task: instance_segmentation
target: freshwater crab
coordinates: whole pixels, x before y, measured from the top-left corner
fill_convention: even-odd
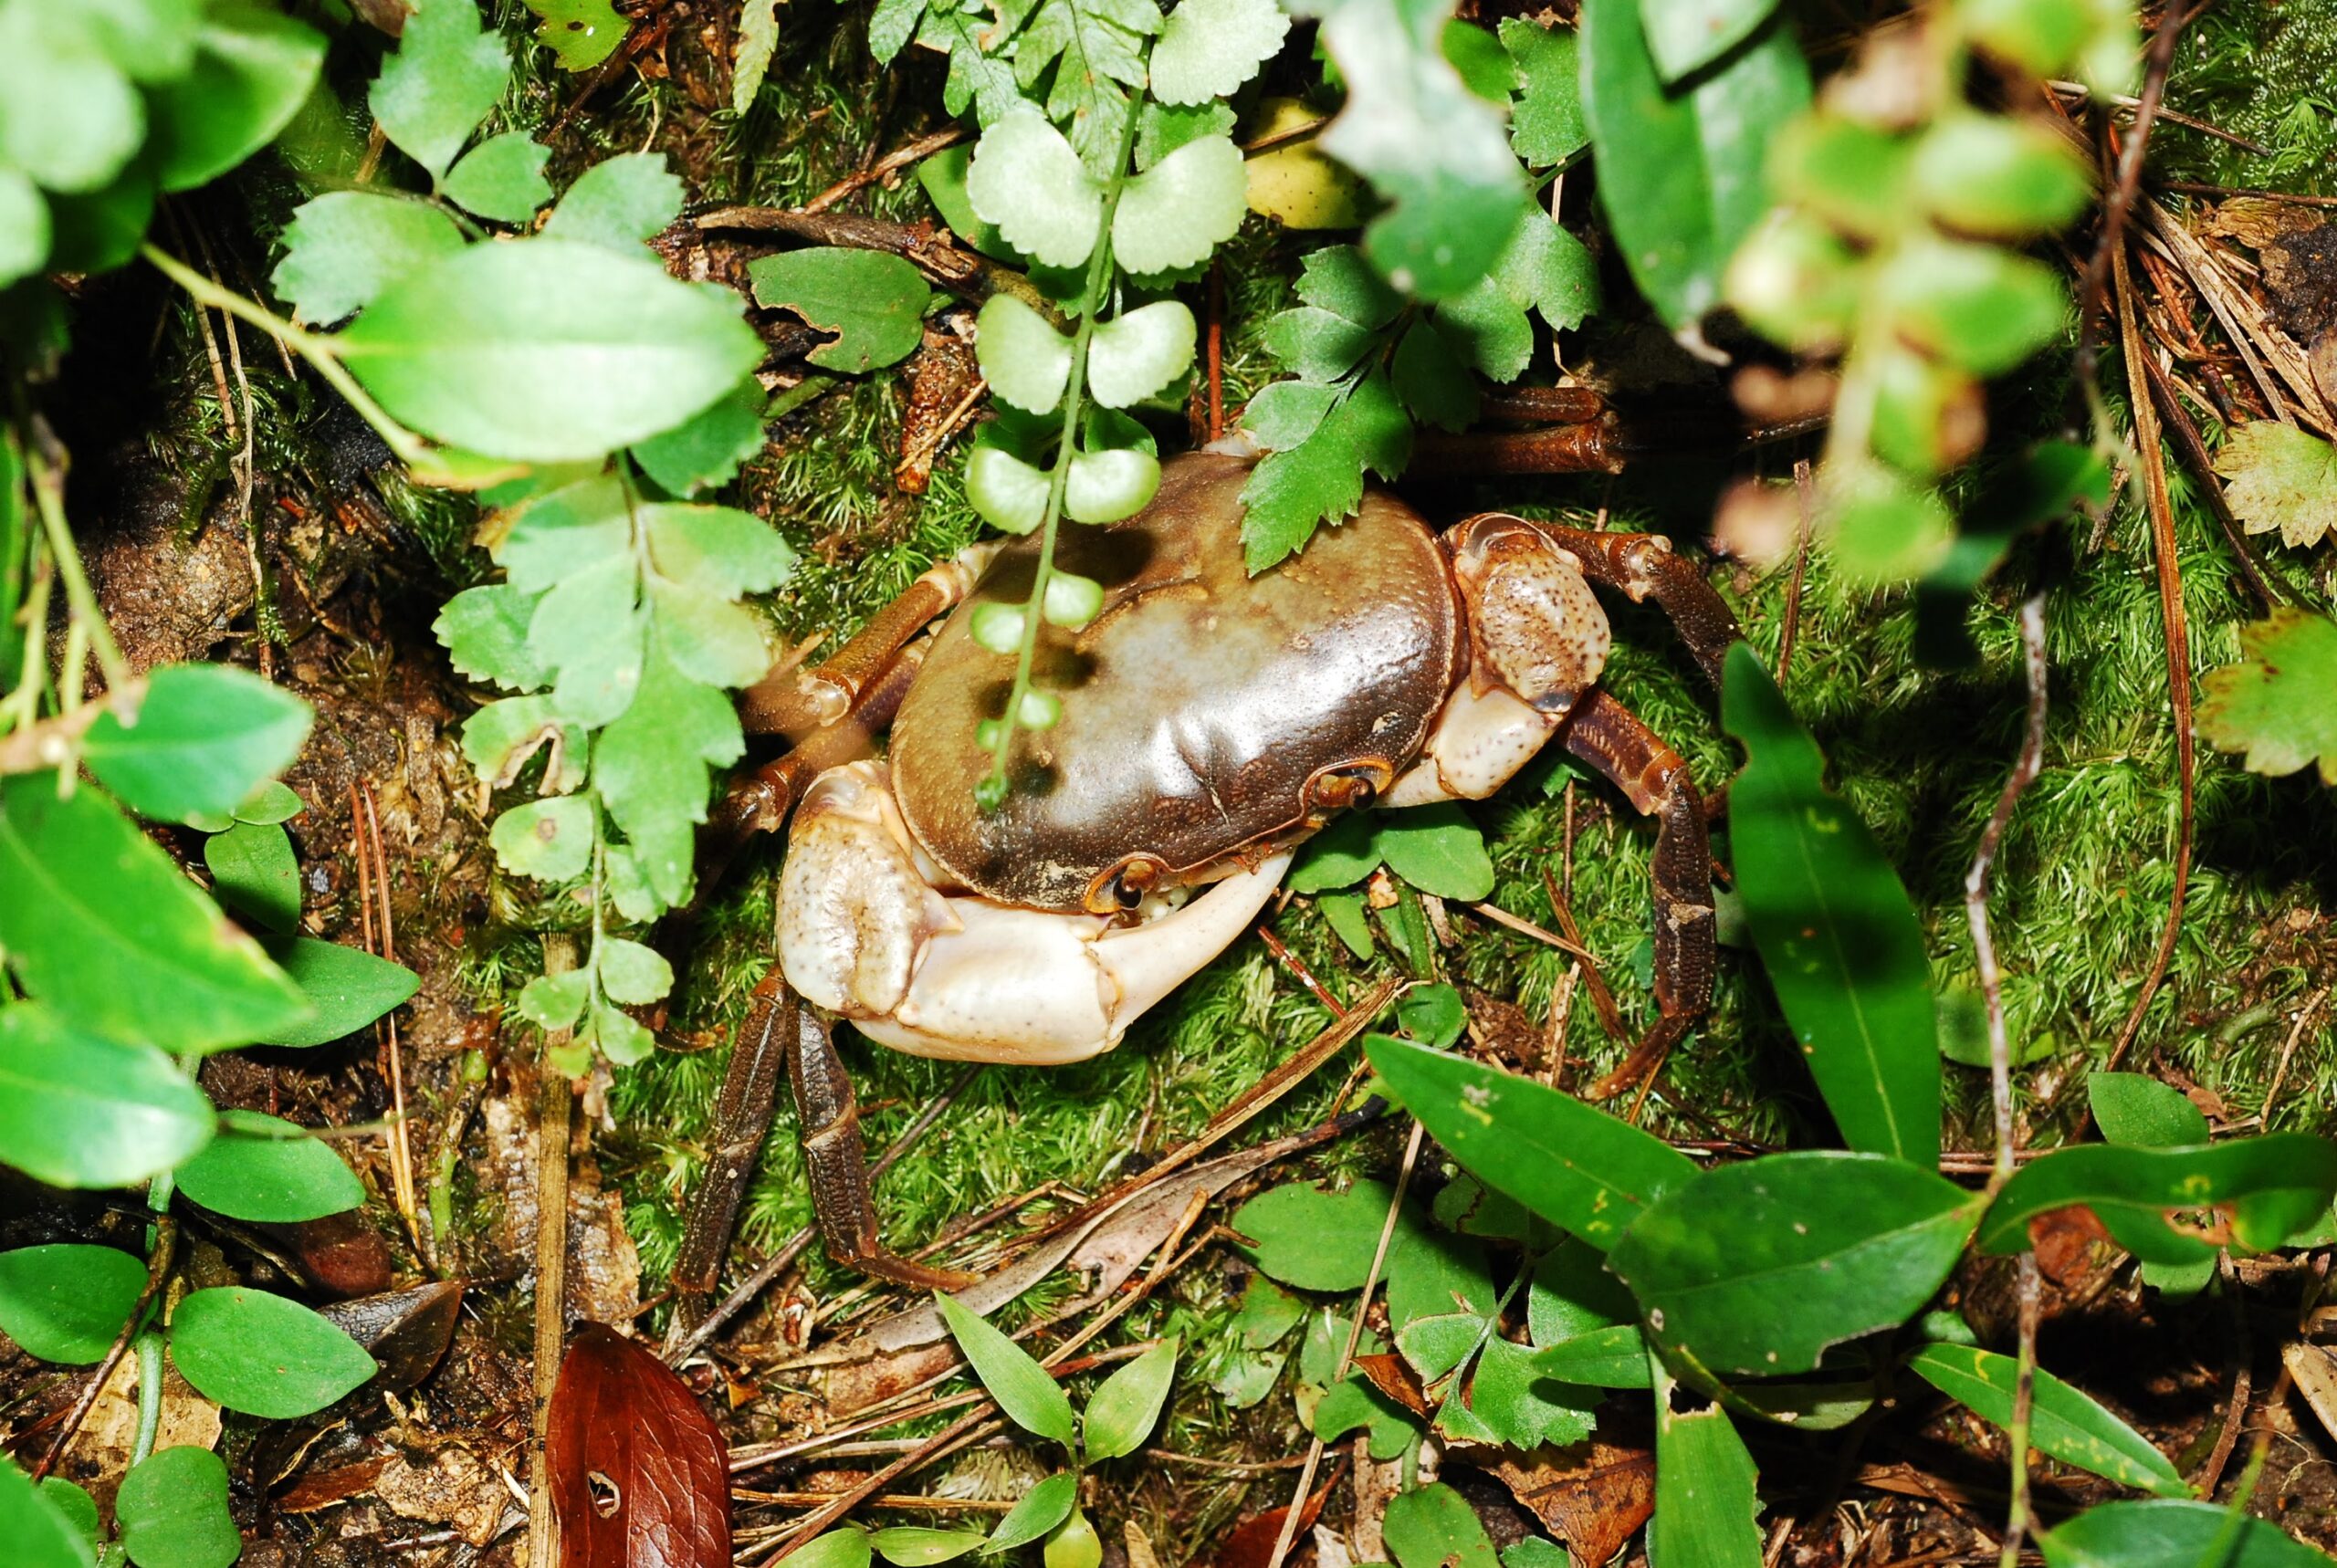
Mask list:
[[[794,808],[779,895],[777,966],[759,994],[766,1035],[787,988],[886,1046],[925,1056],[1032,1064],[1074,1061],[1114,1049],[1133,1021],[1236,939],[1273,894],[1296,846],[1342,809],[1488,797],[1555,737],[1660,822],[1654,854],[1656,1020],[1632,1058],[1652,1061],[1710,1002],[1714,967],[1713,898],[1703,803],[1681,758],[1598,683],[1611,635],[1593,583],[1661,604],[1714,682],[1738,624],[1709,584],[1659,536],[1590,532],[1483,513],[1438,534],[1392,494],[1368,492],[1358,514],[1260,577],[1245,573],[1238,524],[1248,459],[1207,450],[1168,463],[1153,503],[1122,524],[1065,531],[1058,559],[1105,586],[1105,609],[1077,633],[1044,628],[1038,685],[1070,695],[1057,727],[1021,737],[1011,796],[991,812],[974,802],[990,758],[975,732],[1005,699],[1005,664],[972,641],[969,617],[982,601],[1023,601],[1036,567],[1033,540],[981,547],[927,572],[823,664],[774,675],[743,702],[747,726],[798,739],[733,801],[733,826],[777,828]],[[821,1227],[839,1261],[918,1284],[945,1277],[883,1250],[870,1204],[853,1094],[823,1022],[792,1005],[781,1030]],[[871,737],[889,727],[889,760],[872,759]]]

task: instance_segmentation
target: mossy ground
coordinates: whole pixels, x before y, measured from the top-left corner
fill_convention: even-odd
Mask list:
[[[1837,786],[1880,834],[1918,904],[1943,990],[1975,986],[1962,887],[1977,837],[2015,754],[2024,709],[2015,606],[2049,572],[2051,705],[2044,773],[2021,802],[1997,863],[1992,909],[2013,1039],[2036,1054],[2017,1089],[2034,1138],[2050,1142],[2082,1099],[2059,1098],[2107,1054],[2151,965],[2171,895],[2177,801],[2173,721],[2147,521],[2128,495],[2103,528],[2082,517],[2021,548],[1971,612],[1978,665],[1935,672],[1915,663],[1909,598],[1845,584],[1819,551],[1810,561],[1787,694],[1826,749]],[[1051,1181],[1088,1191],[1189,1133],[1323,1026],[1327,1013],[1254,940],[1242,941],[1189,984],[1107,1058],[1072,1069],[988,1071],[876,1194],[891,1240],[911,1248],[954,1219]],[[2198,760],[2196,853],[2181,940],[2128,1061],[2209,1088],[2241,1119],[2258,1113],[2292,1004],[2337,977],[2337,799],[2306,775],[2267,781],[2204,747]],[[947,457],[922,500],[893,493],[900,393],[882,376],[834,391],[791,420],[747,490],[803,551],[804,568],[770,605],[789,634],[841,633],[976,530]],[[701,1042],[617,1076],[603,1156],[624,1185],[650,1289],[671,1261],[731,1027],[768,959],[776,845],[737,865],[683,957],[671,1040]],[[2184,46],[2169,103],[2264,142],[2269,158],[2163,125],[2153,156],[2176,177],[2328,193],[2337,161],[2337,5],[2251,3],[2211,6]],[[709,198],[798,202],[931,122],[939,72],[912,59],[890,85],[865,59],[860,9],[783,9],[784,37],[761,106],[733,131],[676,151]],[[1696,1136],[1717,1125],[1766,1144],[1828,1142],[1826,1124],[1748,954],[1724,956],[1716,1007],[1666,1071],[1670,1095],[1694,1114],[1650,1100],[1649,1124]],[[1645,1018],[1650,831],[1605,785],[1574,782],[1573,905],[1630,1017]],[[1695,535],[1708,516],[1721,468],[1657,460],[1662,481],[1502,480],[1415,495],[1439,518],[1495,506]],[[1708,788],[1726,780],[1737,762],[1705,690],[1657,615],[1619,606],[1609,686],[1681,748]],[[2251,613],[2224,542],[2177,467],[2173,479],[2195,674],[2237,656],[2237,626]],[[1564,796],[1521,786],[1472,810],[1495,849],[1498,905],[1546,926],[1554,921],[1543,879],[1562,851]],[[1302,240],[1252,231],[1225,252],[1228,405],[1273,375],[1258,331],[1288,295]],[[1448,974],[1544,1017],[1563,956],[1467,917],[1438,961]],[[1282,1398],[1236,1416],[1188,1380],[1166,1441],[1190,1451],[1254,1458],[1290,1452],[1296,1429]],[[741,1270],[810,1217],[790,1118],[782,1112],[743,1217],[733,1267]],[[958,1071],[878,1050],[847,1033],[844,1044],[879,1146]],[[2071,433],[2068,364],[2045,362],[1998,393],[1993,412],[1998,456],[2038,435]],[[1130,1333],[1180,1328],[1205,1361],[1225,1341],[1229,1291],[1204,1265],[1134,1318]],[[2330,1131],[2336,1066],[2325,1021],[2299,1044],[2273,1124]],[[1352,995],[1393,959],[1357,965],[1303,900],[1273,920],[1281,939],[1335,990]],[[1752,642],[1774,665],[1788,597],[1787,573],[1718,572]],[[655,84],[592,116],[592,137],[628,145],[674,107]],[[1949,1066],[1954,1144],[1986,1144],[1984,1074]],[[1342,1075],[1326,1070],[1258,1125],[1263,1137],[1319,1118]],[[1189,1544],[1242,1508],[1242,1486],[1154,1521]],[[1573,1009],[1567,1049],[1594,1070],[1622,1052],[1587,1004]],[[1316,1155],[1318,1168],[1386,1166],[1393,1145],[1370,1134]],[[922,199],[912,183],[865,198],[879,215],[920,215]],[[2328,562],[2290,559],[2283,570],[2325,602]],[[851,1282],[814,1252],[804,1267],[815,1294]]]

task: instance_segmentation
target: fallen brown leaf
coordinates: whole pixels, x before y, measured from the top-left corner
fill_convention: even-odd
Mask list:
[[[1215,1560],[1215,1568],[1266,1568],[1292,1509],[1286,1505],[1247,1517],[1238,1523],[1223,1542]],[[1315,1521],[1338,1479],[1336,1473],[1330,1481],[1306,1500],[1293,1533],[1294,1542],[1303,1542]],[[1289,1560],[1296,1559],[1297,1552],[1294,1549]]]
[[[2080,1205],[2042,1213],[2029,1221],[2028,1231],[2039,1271],[2056,1286],[2072,1291],[2084,1285],[2116,1255],[2116,1244],[2093,1211]]]
[[[1595,1439],[1567,1448],[1546,1446],[1530,1454],[1482,1467],[1503,1482],[1518,1502],[1568,1544],[1577,1561],[1598,1564],[1609,1561],[1653,1513],[1655,1465],[1652,1449]]]
[[[438,1364],[450,1345],[457,1322],[463,1287],[461,1281],[435,1281],[409,1289],[333,1303],[320,1309],[320,1314],[340,1327],[373,1356],[381,1368],[375,1382],[391,1390],[403,1390],[419,1384]]]
[[[562,1568],[728,1568],[731,1552],[726,1449],[712,1423],[676,1375],[651,1351],[601,1323],[592,1323],[571,1340],[562,1361],[548,1414],[546,1456],[551,1498],[560,1526]]]

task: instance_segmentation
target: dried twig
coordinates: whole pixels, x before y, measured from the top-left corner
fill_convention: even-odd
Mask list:
[[[360,875],[361,930],[368,949],[391,963],[396,962],[387,861],[371,783],[361,779],[351,787]],[[417,1252],[423,1249],[403,1075],[402,1052],[394,1009],[375,1025],[386,1078],[392,1092],[391,1130],[386,1142],[396,1207]]]
[[[799,210],[808,214],[819,214],[869,185],[885,182],[892,173],[964,141],[968,132],[962,125],[955,125],[915,140],[844,178],[806,202]]]
[[[103,1360],[96,1366],[45,1454],[30,1472],[30,1479],[37,1485],[52,1471],[82,1426],[98,1397],[145,1322],[150,1309],[172,1267],[177,1237],[177,1220],[166,1214],[154,1218],[155,1240],[148,1260],[147,1279],[137,1301]]]
[[[533,1364],[534,1420],[529,1452],[530,1489],[529,1568],[559,1568],[561,1558],[557,1516],[550,1504],[549,1470],[544,1448],[551,1401],[564,1343],[569,1161],[573,1092],[566,1076],[552,1063],[552,1052],[569,1042],[570,1030],[546,1030],[539,1067],[539,1103]],[[544,969],[550,976],[570,972],[576,964],[575,942],[568,933],[552,933],[543,939]]]

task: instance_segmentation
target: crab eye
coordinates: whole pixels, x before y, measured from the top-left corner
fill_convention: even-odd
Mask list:
[[[1113,885],[1113,899],[1121,909],[1132,912],[1140,906],[1146,895],[1145,889],[1132,884],[1125,876],[1115,878]]]

